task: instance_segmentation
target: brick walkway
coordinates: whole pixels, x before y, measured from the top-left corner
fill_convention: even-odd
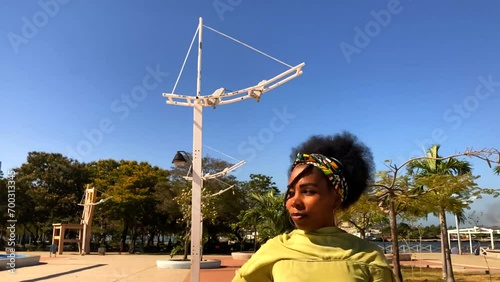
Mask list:
[[[243,260],[234,260],[229,256],[210,256],[211,259],[220,259],[222,268],[216,269],[204,269],[200,270],[200,281],[205,282],[213,282],[211,281],[222,282],[231,281],[234,276],[237,269],[242,266],[245,261]],[[190,282],[190,276],[189,274],[183,282]]]

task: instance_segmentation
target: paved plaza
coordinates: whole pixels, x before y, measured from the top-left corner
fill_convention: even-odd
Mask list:
[[[90,255],[81,256],[76,253],[66,252],[62,255],[49,257],[48,252],[30,252],[25,254],[42,256],[39,265],[16,269],[15,275],[5,271],[0,271],[0,281],[4,282],[11,281],[21,282],[36,281],[78,281],[105,282],[118,281],[122,282],[129,281],[140,281],[185,282],[189,281],[189,270],[160,269],[156,268],[156,259],[165,260],[171,257],[167,255],[123,254],[111,253],[101,257],[95,253]],[[481,256],[463,255],[453,255],[454,271],[471,271],[484,272],[489,267],[492,273],[500,273],[500,258],[485,258]],[[222,268],[201,270],[201,282],[221,282],[230,281],[236,271],[245,261],[234,260],[229,256],[203,256],[206,258],[222,260]],[[402,263],[406,265],[412,264],[421,267],[440,267],[440,254],[432,253],[413,254],[414,260]]]

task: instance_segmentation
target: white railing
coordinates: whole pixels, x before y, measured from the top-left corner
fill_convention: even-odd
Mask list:
[[[400,246],[399,244],[399,252],[402,253],[436,253],[441,252],[441,248],[428,244],[430,245],[413,245],[413,246],[401,244]],[[384,246],[379,246],[384,252],[385,253],[392,253],[392,245],[391,245]]]

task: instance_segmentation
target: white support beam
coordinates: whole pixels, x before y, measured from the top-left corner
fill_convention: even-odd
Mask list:
[[[246,164],[246,162],[242,160],[234,165],[223,170],[219,172],[212,174],[205,174],[202,178],[203,180],[207,180],[216,178],[224,176],[237,169],[245,164]],[[192,180],[192,177],[188,176],[187,176],[182,177],[186,180]]]
[[[215,108],[218,105],[223,105],[237,102],[248,99],[254,99],[259,101],[262,94],[268,92],[303,74],[302,69],[306,63],[302,63],[268,80],[264,80],[253,86],[239,90],[226,93],[224,88],[217,89],[213,94],[205,96],[190,96],[171,93],[163,93],[163,97],[167,98],[166,104],[192,107],[199,100],[203,107],[211,106]]]

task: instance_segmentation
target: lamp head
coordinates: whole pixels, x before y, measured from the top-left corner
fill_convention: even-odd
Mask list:
[[[172,163],[176,166],[184,166],[188,161],[184,155],[182,151],[177,151],[177,152],[172,161]]]

